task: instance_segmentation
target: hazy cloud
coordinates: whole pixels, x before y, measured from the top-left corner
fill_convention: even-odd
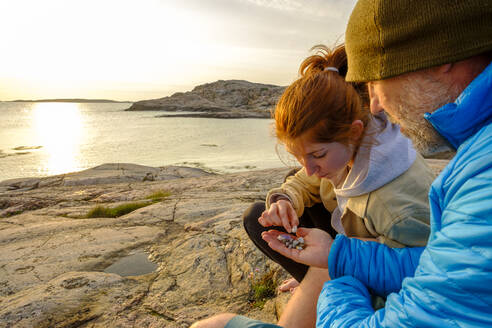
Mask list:
[[[269,8],[281,11],[294,12],[298,15],[308,15],[316,17],[341,17],[346,15],[346,12],[351,10],[353,6],[353,1],[335,0],[330,1],[322,0],[309,0],[305,1],[291,0],[240,0],[240,1],[254,4],[260,7]]]
[[[249,2],[255,4],[259,6],[289,11],[298,10],[302,9],[302,4],[300,1],[290,0],[244,0],[242,1]]]
[[[33,98],[58,98],[65,97],[135,99],[149,98],[149,91],[156,97],[162,97],[176,91],[185,91],[198,84],[223,79],[243,79],[258,82],[286,85],[296,78],[298,65],[308,54],[313,45],[323,43],[329,46],[342,39],[347,20],[356,0],[188,0],[184,1],[168,0],[93,0],[77,1],[55,0],[17,0],[13,1],[0,1],[0,11],[3,15],[0,28],[4,32],[0,46],[2,57],[0,64],[0,99]]]

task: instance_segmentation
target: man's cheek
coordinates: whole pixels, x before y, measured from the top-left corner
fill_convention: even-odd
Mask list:
[[[399,120],[395,117],[393,115],[395,114],[391,114],[388,112],[386,112],[388,120],[392,123],[395,124],[400,124]]]
[[[415,140],[416,136],[410,133],[409,132],[409,131],[405,129],[406,128],[400,126],[400,132],[406,137],[412,139],[410,140]]]

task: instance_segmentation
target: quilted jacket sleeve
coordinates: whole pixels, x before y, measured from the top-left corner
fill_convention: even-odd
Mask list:
[[[414,275],[423,247],[411,248],[391,248],[383,244],[376,242],[367,242],[352,238],[348,238],[342,235],[338,235],[331,248],[329,259],[329,272],[332,279],[344,276],[352,276],[356,278],[366,286],[371,292],[381,296],[386,296],[391,293],[399,291],[404,278]]]

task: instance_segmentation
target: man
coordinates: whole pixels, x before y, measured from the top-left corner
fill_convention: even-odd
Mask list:
[[[379,252],[394,259],[386,258],[382,273],[392,270],[404,277],[404,265],[408,265],[407,256],[396,257],[396,253],[373,244],[369,248],[345,239],[335,242],[332,247],[329,261],[331,278],[338,277],[340,272],[347,276],[325,284],[318,303],[318,326],[353,327],[492,327],[492,51],[492,0],[473,1],[411,0],[400,1],[382,0],[360,0],[354,9],[347,28],[346,43],[349,62],[348,81],[367,81],[371,98],[371,112],[376,113],[384,110],[400,124],[403,132],[409,135],[421,152],[431,154],[450,147],[456,149],[457,153],[433,184],[429,193],[431,208],[431,233],[427,247],[423,251],[413,277],[403,280],[400,292],[389,295],[385,309],[375,312],[371,308],[367,296],[367,289],[385,289],[376,272],[371,272],[365,281],[352,278],[349,272],[365,265],[357,257]],[[351,258],[353,263],[343,266],[337,264],[337,257]],[[399,290],[401,280],[384,277],[395,285],[390,289]],[[405,251],[418,254],[419,249]],[[384,295],[392,290],[380,290]]]
[[[284,249],[275,238],[275,233],[266,233],[264,237],[272,248],[299,262],[319,267],[328,266],[331,280],[325,284],[318,300],[316,327],[492,327],[492,4],[491,0],[359,0],[349,20],[346,35],[346,47],[349,64],[348,81],[368,81],[372,113],[384,111],[401,125],[402,131],[413,139],[416,147],[426,154],[431,154],[452,148],[456,150],[455,156],[434,182],[429,193],[431,208],[431,234],[426,248],[391,249],[383,245],[339,236],[335,241],[321,231],[314,229],[299,229],[298,234],[304,236],[307,247],[302,251]],[[248,320],[243,317],[228,314],[217,317],[224,319],[228,327],[275,327]],[[371,306],[369,291],[387,297],[385,308],[374,312]],[[196,327],[222,327],[216,325]]]

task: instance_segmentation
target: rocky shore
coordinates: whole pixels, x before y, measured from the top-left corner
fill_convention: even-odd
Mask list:
[[[279,86],[256,83],[240,80],[221,80],[197,86],[192,91],[175,93],[171,96],[157,99],[135,102],[127,111],[136,111],[154,110],[179,113],[160,115],[156,117],[196,117],[219,118],[270,118],[270,112],[274,107],[285,88]]]
[[[107,164],[82,172],[43,178],[17,179],[0,182],[0,327],[163,327],[176,328],[187,327],[194,321],[219,312],[232,311],[274,323],[290,294],[284,294],[269,300],[262,308],[251,305],[251,275],[258,275],[273,270],[277,279],[285,277],[285,272],[262,255],[249,240],[242,228],[241,214],[253,201],[264,200],[267,191],[280,183],[289,168],[283,168],[218,175],[194,168],[172,166],[157,168],[128,164]],[[119,217],[88,218],[87,214],[97,206],[115,207],[137,202],[147,205]],[[431,165],[438,171],[443,167],[446,161],[430,160]],[[147,270],[142,261],[151,263]]]

